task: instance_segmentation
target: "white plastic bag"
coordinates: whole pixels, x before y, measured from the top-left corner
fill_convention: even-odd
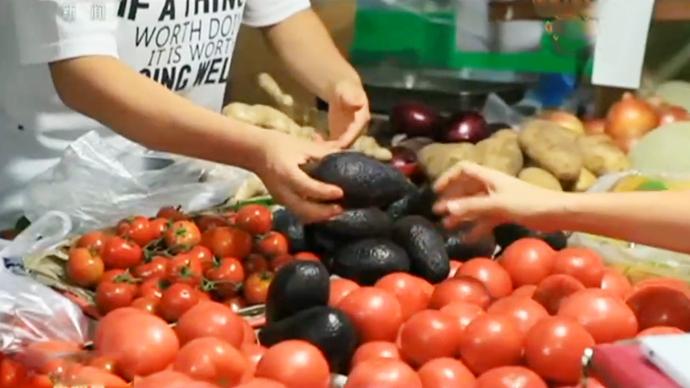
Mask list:
[[[152,215],[161,207],[181,205],[186,211],[198,211],[221,203],[232,195],[251,174],[247,171],[233,167],[214,164],[150,151],[139,145],[118,136],[104,138],[95,132],[89,132],[70,145],[58,164],[32,181],[25,191],[25,215],[33,222],[46,212],[56,210],[67,214],[73,222],[74,233],[112,225],[121,219],[135,214]]]

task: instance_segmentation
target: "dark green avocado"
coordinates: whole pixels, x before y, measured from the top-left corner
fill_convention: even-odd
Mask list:
[[[287,237],[291,252],[299,252],[308,250],[308,246],[305,234],[304,226],[296,215],[284,208],[280,208],[273,212],[273,230],[280,232]]]
[[[409,272],[410,268],[410,260],[405,250],[388,239],[380,238],[368,239],[361,240],[345,245],[336,252],[333,258],[333,272],[340,276],[354,281],[362,285],[372,285],[383,276],[395,272]]]
[[[422,277],[432,283],[437,283],[447,278],[450,270],[449,258],[446,251],[445,242],[444,238],[435,225],[428,220],[421,216],[412,215],[404,217],[395,222],[393,229],[393,241],[404,248],[407,253],[410,260],[412,273]]]
[[[358,337],[354,325],[348,316],[340,310],[326,306],[317,306],[299,312],[278,322],[271,322],[259,331],[258,335],[260,343],[264,346],[269,347],[285,340],[303,340],[310,343],[320,349],[329,363],[332,373],[347,373],[348,366],[358,344]]]
[[[329,235],[340,237],[350,240],[377,237],[384,237],[389,235],[392,225],[392,221],[386,212],[374,207],[369,208],[344,210],[344,212],[332,219],[326,222],[314,225],[314,229],[321,229]]]
[[[553,249],[558,250],[564,249],[567,245],[567,236],[563,231],[547,232],[536,231],[520,225],[512,223],[507,223],[495,227],[493,232],[496,243],[503,251],[512,243],[520,239],[529,237],[541,239],[551,246]]]
[[[273,322],[281,320],[311,307],[327,305],[330,292],[330,285],[329,274],[326,268],[322,263],[313,261],[302,261],[298,260],[287,263],[277,272],[269,287],[268,292],[265,315],[268,322]]]
[[[476,237],[470,241],[470,234],[472,230],[472,225],[466,225],[453,231],[444,230],[443,234],[445,238],[445,243],[446,251],[450,259],[455,260],[464,261],[478,257],[492,257],[496,250],[496,244],[492,234]]]
[[[436,196],[430,185],[424,185],[420,187],[416,187],[409,191],[405,196],[391,204],[386,210],[390,217],[396,220],[405,216],[412,215],[419,215],[431,220],[437,220],[438,216],[433,213],[432,209],[433,205],[436,200]]]

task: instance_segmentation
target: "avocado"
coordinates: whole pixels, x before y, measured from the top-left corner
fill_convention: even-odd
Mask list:
[[[561,250],[567,247],[567,243],[568,237],[565,233],[561,231],[550,232],[546,232],[534,231],[534,237],[538,238],[544,241],[548,244],[555,250]]]
[[[387,209],[389,216],[395,220],[408,215],[419,215],[431,220],[437,220],[438,216],[433,213],[432,209],[433,205],[436,200],[436,196],[430,185],[424,185],[420,187],[416,187],[409,191],[405,196],[391,204]]]
[[[315,306],[327,306],[330,293],[330,284],[328,271],[322,263],[313,261],[302,261],[298,260],[287,263],[277,272],[269,287],[265,309],[266,320],[271,323],[288,317],[302,310]]]
[[[391,203],[403,197],[412,185],[401,172],[389,165],[381,162],[358,152],[341,152],[326,156],[314,166],[308,166],[304,168],[315,179],[338,186],[344,191],[344,197],[342,203],[346,208],[385,207]]]
[[[403,247],[410,258],[412,273],[422,277],[432,283],[437,283],[447,278],[450,270],[449,258],[445,246],[445,240],[434,224],[425,218],[420,216],[413,215],[404,217],[394,223],[393,230],[393,241]]]
[[[296,215],[290,211],[284,208],[280,208],[273,212],[273,230],[280,232],[287,237],[291,252],[308,251],[308,246],[305,234],[304,226]]]
[[[464,261],[478,257],[492,257],[496,249],[494,238],[491,234],[477,237],[472,240],[469,239],[472,228],[470,223],[452,231],[444,230],[443,233],[445,240],[445,245],[446,251],[450,259]]]
[[[520,225],[510,223],[500,225],[494,228],[493,234],[497,244],[501,247],[501,251],[505,250],[512,243],[520,239],[529,237],[541,239],[551,246],[553,249],[558,250],[564,249],[567,245],[567,236],[563,231],[547,232],[536,231]]]
[[[410,260],[405,250],[388,239],[382,238],[376,238],[374,239],[365,239],[350,243],[345,245],[336,252],[333,258],[333,272],[340,276],[354,281],[362,285],[372,285],[383,276],[395,272],[409,272],[410,268]]]
[[[323,255],[332,253],[338,249],[342,245],[348,242],[347,240],[331,234],[316,224],[311,224],[306,226],[305,227],[305,232],[307,243],[311,251]]]
[[[348,239],[359,239],[377,237],[384,237],[389,235],[392,225],[392,221],[386,212],[374,207],[369,208],[344,210],[344,212],[332,219],[323,223],[314,225],[315,229],[323,229],[327,234]]]
[[[350,361],[358,344],[358,337],[354,325],[348,316],[340,310],[326,306],[316,306],[299,312],[292,316],[277,322],[271,322],[259,331],[258,335],[260,343],[264,346],[269,347],[285,340],[303,340],[319,348],[326,358],[333,373],[346,373]]]

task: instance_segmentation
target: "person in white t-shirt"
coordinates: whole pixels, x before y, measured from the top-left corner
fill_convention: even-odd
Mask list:
[[[111,130],[149,148],[237,166],[253,171],[261,178],[273,196],[307,221],[327,219],[340,211],[339,206],[324,204],[343,195],[339,188],[310,179],[298,166],[306,161],[321,157],[352,142],[369,119],[368,101],[357,73],[340,54],[317,15],[311,10],[309,0],[0,0],[0,206],[0,226],[6,225],[21,215],[21,191],[28,181],[54,164],[68,145],[86,132],[96,130],[106,134]],[[333,141],[315,143],[245,124],[221,115],[222,99],[239,28],[242,23],[262,28],[266,37],[292,74],[305,86],[329,104],[329,123]]]

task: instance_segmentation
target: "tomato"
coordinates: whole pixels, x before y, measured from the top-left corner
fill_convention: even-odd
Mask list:
[[[528,333],[525,340],[525,357],[527,365],[544,379],[563,384],[577,384],[582,374],[582,360],[585,350],[594,347],[595,343],[594,339],[584,327],[572,319],[563,317],[548,317],[536,323]]]
[[[0,362],[0,387],[5,388],[11,388],[20,387],[27,377],[27,370],[22,364],[8,357],[4,357]]]
[[[547,384],[534,372],[526,368],[518,366],[502,366],[488,371],[480,376],[476,381],[474,388],[547,388]]]
[[[187,284],[181,283],[176,283],[165,290],[162,295],[161,300],[158,306],[158,314],[164,319],[169,322],[173,322],[178,320],[180,316],[199,302],[199,293],[192,287]]]
[[[147,280],[153,278],[161,278],[167,275],[168,271],[168,266],[170,259],[166,257],[160,256],[155,256],[149,261],[141,264],[137,266],[132,270],[132,274],[137,278],[143,280]]]
[[[151,234],[153,240],[157,240],[162,238],[171,223],[171,221],[166,218],[156,218],[151,220],[149,225]]]
[[[337,305],[343,298],[353,291],[359,288],[358,284],[351,280],[343,278],[331,278],[330,283],[329,301],[328,305],[333,307]]]
[[[243,325],[243,337],[242,344],[253,344],[257,343],[257,339],[256,334],[253,328],[246,319],[242,319]]]
[[[195,338],[183,346],[179,351],[173,364],[173,370],[184,373],[195,379],[206,381],[225,387],[233,386],[239,384],[245,371],[250,365],[240,351],[226,342],[218,338],[212,337]]]
[[[487,311],[489,313],[502,314],[506,314],[514,319],[521,331],[525,334],[539,321],[549,316],[549,314],[543,306],[529,297],[511,296],[501,299],[492,304]]]
[[[362,287],[353,291],[340,301],[336,308],[341,310],[351,318],[358,332],[360,339],[360,343],[372,341],[395,341],[399,328],[403,322],[402,315],[402,310],[400,303],[394,295],[390,292],[373,287]]]
[[[198,227],[192,221],[182,220],[173,223],[166,231],[164,235],[166,246],[176,252],[188,251],[201,242],[201,233]]]
[[[565,274],[570,275],[579,280],[585,287],[599,287],[604,273],[604,266],[603,261],[599,254],[590,249],[584,248],[567,248],[555,253],[554,260],[553,273],[558,274]]]
[[[491,298],[488,291],[484,285],[476,279],[469,277],[454,277],[456,278],[446,280],[436,285],[429,303],[429,307],[435,309],[439,309],[446,305],[456,302],[467,302],[475,304],[483,308],[487,308],[490,304]]]
[[[475,318],[485,313],[483,309],[475,304],[464,302],[454,302],[456,303],[451,303],[441,308],[440,311],[453,318],[461,334],[465,329]]]
[[[200,263],[204,274],[207,270],[213,267],[216,262],[212,252],[207,248],[201,245],[197,245],[188,252],[187,254],[191,256],[196,258]]]
[[[224,218],[220,216],[214,215],[201,215],[194,220],[201,232],[203,232],[218,227],[229,226],[228,221]]]
[[[439,358],[430,361],[425,364],[419,369],[418,373],[424,388],[445,388],[472,387],[476,379],[472,373],[462,362],[452,358]]]
[[[422,388],[422,383],[419,377],[412,368],[400,360],[385,358],[376,358],[360,363],[350,372],[345,388]]]
[[[319,262],[322,260],[319,256],[312,252],[299,252],[294,255],[295,260],[310,261],[314,261]]]
[[[136,285],[126,282],[116,282],[106,281],[99,284],[96,290],[95,302],[98,309],[101,314],[105,314],[118,308],[129,306],[135,298],[137,291]]]
[[[577,292],[585,289],[585,287],[580,281],[569,275],[558,274],[549,276],[540,282],[533,294],[533,299],[544,306],[550,314],[557,314],[561,304],[569,296]]]
[[[143,251],[140,246],[133,242],[130,242],[118,236],[111,236],[106,241],[103,249],[102,256],[103,261],[107,269],[127,269],[139,265],[142,261],[144,257]]]
[[[61,384],[72,387],[81,386],[105,386],[111,388],[121,388],[129,386],[126,381],[115,375],[102,369],[90,366],[75,365],[66,372],[60,382]]]
[[[534,238],[524,238],[516,241],[507,247],[501,256],[500,263],[506,270],[509,273],[514,286],[519,287],[525,285],[536,285],[551,273],[554,263],[555,250],[542,240]]]
[[[234,257],[242,259],[251,253],[252,247],[252,238],[250,234],[238,228],[232,227],[217,227],[203,233],[201,244],[210,249],[213,254],[217,257]]]
[[[283,254],[272,258],[270,262],[271,269],[275,272],[276,272],[284,265],[289,263],[290,262],[295,260],[295,259],[292,255],[288,254]]]
[[[226,305],[234,312],[236,313],[238,312],[247,305],[246,301],[240,296],[235,296],[224,301],[222,302]]]
[[[684,331],[690,331],[690,299],[686,293],[673,286],[659,285],[647,285],[632,292],[626,300],[626,304],[631,308],[636,317],[639,324],[639,328],[643,330],[655,326],[669,326],[676,327]]]
[[[21,387],[32,388],[52,388],[55,386],[52,377],[48,375],[34,374],[30,374],[27,378],[24,385]]]
[[[643,280],[635,284],[631,293],[650,285],[657,286],[665,286],[677,289],[687,294],[690,293],[690,285],[686,282],[680,279],[674,278],[666,278],[661,277],[657,278],[651,278]]]
[[[118,269],[109,270],[104,272],[103,276],[101,278],[100,282],[115,282],[113,281],[121,282],[125,281],[132,282],[135,280],[126,270]]]
[[[450,271],[448,277],[449,278],[451,278],[455,276],[457,272],[458,269],[462,266],[463,262],[456,260],[450,260]]]
[[[509,295],[513,289],[511,278],[508,272],[499,264],[493,260],[485,258],[475,258],[464,263],[458,270],[456,274],[456,278],[461,277],[469,277],[477,279],[485,286],[488,291],[490,296],[494,298],[500,298]]]
[[[296,340],[286,340],[269,348],[260,361],[256,369],[256,377],[263,377],[275,380],[284,384],[289,388],[301,388],[305,387],[316,388],[326,388],[330,386],[330,373],[327,361],[318,348],[304,341]]]
[[[249,204],[239,209],[236,216],[236,225],[246,231],[254,235],[259,235],[268,233],[272,229],[273,223],[273,218],[271,210],[265,206],[257,204]]]
[[[88,366],[95,367],[106,371],[112,373],[116,374],[116,366],[114,358],[109,357],[101,356],[97,356],[88,362]]]
[[[194,286],[200,285],[203,275],[203,269],[201,264],[197,258],[186,253],[181,253],[170,259],[168,266],[168,271],[166,279],[171,283],[185,283]]]
[[[285,388],[287,387],[283,384],[274,380],[262,378],[254,378],[246,382],[235,387],[236,388]]]
[[[354,367],[363,362],[377,358],[382,358],[401,359],[401,357],[396,344],[392,342],[382,341],[371,341],[359,346],[352,357],[351,365]]]
[[[81,248],[85,248],[91,251],[96,255],[101,255],[107,237],[103,232],[99,231],[92,231],[81,236],[76,243],[76,247]]]
[[[243,343],[240,348],[242,353],[252,366],[254,370],[268,349],[258,344],[252,343]]]
[[[511,296],[524,296],[532,298],[533,297],[537,287],[536,285],[525,285],[515,289],[512,293]]]
[[[257,254],[250,254],[244,261],[244,268],[247,274],[250,274],[256,272],[261,272],[269,270],[269,263],[267,259],[263,255]]]
[[[661,335],[684,334],[686,333],[677,327],[667,326],[654,326],[643,330],[638,333],[636,337],[639,338],[647,336]]]
[[[275,257],[289,253],[289,244],[287,238],[282,234],[278,232],[273,231],[264,235],[258,242],[257,247],[258,252],[268,257]]]
[[[564,300],[559,309],[558,315],[574,319],[586,328],[597,343],[607,343],[634,337],[638,330],[638,324],[633,310],[620,299],[611,295],[605,291],[598,289],[585,289],[574,294]]]
[[[197,304],[185,312],[179,319],[175,328],[176,333],[181,343],[184,344],[197,338],[208,337],[215,337],[225,341],[238,349],[243,340],[244,335],[243,318],[236,314],[228,307],[220,303],[209,301],[202,301]]]
[[[418,367],[431,360],[436,358],[449,357],[454,357],[458,351],[459,343],[461,332],[455,320],[450,316],[440,311],[430,310],[425,310],[416,313],[403,324],[400,333],[400,347],[403,358],[413,366]]]
[[[214,266],[206,271],[206,278],[212,282],[213,290],[220,298],[228,298],[236,295],[245,277],[244,269],[240,261],[234,258],[223,258]]]
[[[502,366],[519,364],[522,356],[524,335],[511,317],[500,314],[483,314],[472,321],[467,327],[460,340],[460,352],[463,361],[475,374],[480,374],[492,368]]]
[[[145,246],[155,239],[155,235],[156,231],[152,229],[148,218],[141,216],[136,216],[132,218],[120,221],[116,227],[118,236],[133,241],[140,246]]]
[[[192,384],[195,381],[185,374],[171,370],[166,370],[147,376],[141,379],[135,379],[133,386],[136,388],[191,388]]]
[[[159,299],[162,297],[162,294],[165,287],[166,283],[162,278],[152,278],[144,281],[139,287],[137,291],[137,297],[149,297]]]
[[[71,282],[82,287],[89,288],[95,286],[100,280],[104,272],[104,264],[102,260],[99,256],[95,255],[88,248],[74,248],[70,250],[68,261],[66,265],[66,273]]]
[[[423,310],[428,307],[431,295],[427,294],[423,290],[433,286],[425,280],[421,278],[413,276],[407,273],[392,273],[381,278],[375,283],[375,287],[387,290],[397,297],[402,308],[403,320],[406,320],[415,313]]]
[[[273,273],[269,272],[259,272],[249,275],[244,283],[243,292],[244,297],[249,305],[261,304],[265,303],[267,298],[268,290],[270,284],[273,279]]]
[[[631,292],[632,288],[631,284],[627,277],[621,273],[617,270],[612,268],[606,268],[603,275],[600,286],[601,289],[610,292],[615,296],[620,298],[624,298]]]
[[[181,206],[175,207],[169,206],[167,207],[163,207],[157,212],[156,217],[159,218],[165,218],[174,221],[184,220],[189,219],[187,215],[181,211]]]
[[[136,375],[146,375],[163,370],[172,362],[179,348],[179,343],[174,331],[160,318],[133,308],[123,308],[114,311],[105,316],[97,326],[94,338],[94,345],[99,355],[110,357],[114,360],[120,373],[126,379],[130,380]]]
[[[68,362],[62,358],[64,354],[77,353],[83,350],[79,344],[69,341],[42,341],[35,342],[27,346],[18,356],[17,361],[21,362],[27,367],[42,374],[61,374],[68,366]]]
[[[137,308],[152,314],[156,314],[157,308],[160,301],[160,298],[149,296],[141,297],[134,299],[130,306],[136,308]]]

